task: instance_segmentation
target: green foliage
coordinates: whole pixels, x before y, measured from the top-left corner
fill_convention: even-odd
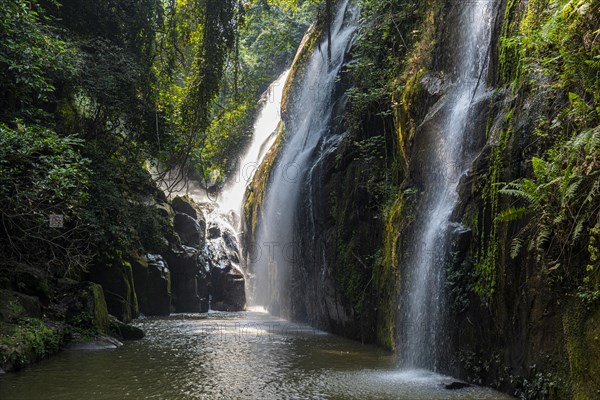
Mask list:
[[[594,233],[600,228],[600,223],[598,219],[600,179],[600,128],[584,131],[565,143],[560,143],[548,151],[547,160],[534,157],[532,163],[534,179],[523,178],[504,185],[500,193],[518,198],[525,205],[511,208],[499,214],[498,218],[504,221],[509,221],[525,215],[530,216],[528,223],[513,241],[513,256],[517,255],[524,237],[528,238],[528,249],[536,252],[539,261],[545,264],[548,273],[558,274],[559,280],[572,281],[582,284],[590,283],[588,273],[594,274],[597,264]],[[575,254],[586,248],[591,241],[589,263],[577,266],[580,261]]]
[[[595,65],[600,48],[594,38],[598,33],[598,1],[508,0],[506,6],[499,45],[498,78],[502,87],[496,93],[505,99],[503,106],[494,97],[487,139],[492,146],[488,174],[484,176],[483,194],[484,208],[478,214],[479,246],[476,257],[473,291],[490,311],[502,316],[506,293],[512,292],[517,281],[528,287],[535,298],[553,299],[564,325],[555,333],[563,338],[569,362],[561,355],[552,362],[535,355],[542,369],[531,365],[525,374],[509,371],[503,374],[516,389],[515,395],[523,399],[564,398],[588,398],[595,390],[589,365],[593,365],[585,324],[596,325],[596,320],[587,313],[597,310],[599,287],[597,244],[600,203],[598,199],[598,123],[598,87],[600,76]],[[553,328],[553,317],[544,314],[535,324]],[[584,311],[575,313],[569,304],[576,304]],[[582,395],[577,395],[580,386]]]
[[[1,253],[4,260],[23,261],[55,268],[58,273],[66,273],[84,269],[90,258],[89,246],[90,232],[82,220],[82,212],[89,198],[88,190],[89,182],[89,161],[81,156],[82,140],[75,136],[60,137],[54,132],[44,128],[19,125],[16,130],[0,124],[0,212],[2,223],[2,242]],[[65,228],[49,228],[48,217],[51,213],[64,215]]]
[[[16,116],[23,118],[39,118],[45,115],[40,109],[46,105],[52,96],[57,82],[66,80],[74,74],[76,65],[76,52],[71,43],[63,39],[61,30],[49,25],[50,17],[40,5],[38,1],[4,0],[0,4],[0,13],[2,17],[0,21],[0,83],[0,121],[7,121]]]
[[[19,321],[19,325],[13,326],[11,330],[5,325],[0,331],[0,363],[5,364],[12,364],[15,370],[58,352],[62,339],[62,335],[56,330],[50,327],[40,319],[34,318],[25,318]]]
[[[75,316],[75,317],[68,321],[69,325],[68,324],[65,334],[73,338],[75,342],[88,342],[95,339],[98,335],[100,333],[98,329],[95,324],[94,318],[88,312],[84,312]]]
[[[493,371],[498,370],[501,365],[502,360],[500,354],[495,353],[490,356],[488,356],[468,350],[466,351],[460,351],[454,359],[454,362],[461,366],[461,368],[466,372],[466,381],[481,385],[486,382],[486,379]],[[494,382],[491,386],[499,387],[503,382],[501,377],[498,382]]]
[[[598,0],[538,0],[528,3],[523,19],[514,20],[516,2],[508,5],[501,49],[501,67],[504,82],[510,82],[515,91],[541,95],[553,100],[538,114],[536,133],[545,152],[531,158],[532,176],[520,178],[499,187],[500,193],[515,200],[506,210],[496,212],[496,223],[521,220],[519,234],[512,240],[510,254],[513,259],[525,250],[533,253],[551,282],[559,283],[566,292],[573,291],[590,303],[598,298],[598,281],[597,238],[600,225],[598,217],[599,204],[600,98],[600,78],[597,67],[600,56],[600,45],[591,39],[599,33],[598,20],[593,16],[599,9]],[[505,121],[512,124],[512,114]]]
[[[132,252],[159,251],[164,249],[163,238],[170,226],[168,221],[159,215],[159,210],[154,206],[158,195],[150,175],[144,168],[142,158],[138,155],[127,152],[117,146],[99,142],[89,141],[86,153],[93,166],[90,178],[90,198],[85,211],[86,220],[93,229],[95,248],[101,255],[112,254],[128,254]]]
[[[546,372],[546,373],[538,371],[535,365],[530,367],[529,378],[517,377],[510,376],[511,383],[515,385],[516,388],[513,394],[522,400],[547,399],[560,398],[559,394],[561,390],[564,390],[565,383],[559,378],[550,373]]]
[[[196,46],[195,52],[187,84],[186,93],[183,99],[181,112],[182,131],[189,136],[189,146],[195,147],[200,134],[204,134],[210,123],[210,118],[213,105],[218,93],[228,53],[235,44],[235,26],[233,21],[236,3],[232,0],[207,0],[200,5],[202,12],[201,18],[202,24],[200,33],[203,37]]]
[[[210,117],[211,121],[194,151],[191,161],[192,174],[208,185],[219,183],[233,172],[238,157],[251,136],[254,119],[258,110],[260,97],[270,84],[291,62],[304,33],[313,18],[314,8],[310,1],[286,2],[274,2],[258,1],[243,8],[243,20],[237,27],[235,47],[225,63],[220,90]]]
[[[203,149],[197,149],[195,153],[198,164],[203,160],[210,167],[205,171],[212,177],[216,176],[219,180],[225,177],[229,170],[233,165],[247,140],[252,136],[253,112],[253,108],[250,101],[228,107],[218,114],[212,121],[207,133],[207,138]],[[201,178],[215,180],[207,176]]]
[[[354,53],[356,61],[348,66],[353,84],[348,93],[351,100],[352,113],[349,113],[349,125],[355,130],[361,130],[361,122],[359,118],[365,119],[374,114],[383,118],[392,114],[392,95],[397,88],[398,77],[402,75],[410,60],[408,55],[419,38],[418,32],[414,30],[418,23],[424,19],[426,4],[411,0],[392,0],[380,1],[364,0],[360,2],[361,8],[361,24]]]
[[[163,122],[167,118],[156,106],[156,72],[153,68],[157,51],[155,34],[163,25],[165,3],[159,0],[103,1],[65,1],[61,3],[10,1],[1,3],[11,18],[2,21],[2,29],[11,40],[1,43],[0,67],[7,65],[1,88],[10,91],[8,99],[15,105],[1,118],[16,129],[2,126],[2,170],[3,232],[12,240],[3,243],[3,252],[18,260],[51,267],[55,273],[78,272],[99,252],[124,253],[129,249],[161,249],[164,245],[162,238],[170,226],[154,207],[154,197],[158,195],[145,166],[145,159],[157,155],[161,145],[169,149],[173,141],[171,126]],[[49,229],[47,219],[49,213],[65,214],[65,229]],[[42,121],[32,112],[38,108],[53,112],[53,118]],[[33,93],[44,93],[35,101],[30,101]],[[15,117],[25,115],[23,122],[15,122]],[[33,126],[32,121],[39,121],[40,128]]]

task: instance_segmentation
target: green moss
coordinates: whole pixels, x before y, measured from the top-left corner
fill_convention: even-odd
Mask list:
[[[409,159],[408,154],[408,148],[416,130],[416,125],[412,116],[415,110],[413,108],[415,104],[418,104],[418,97],[423,88],[420,81],[425,73],[425,69],[421,68],[418,72],[408,78],[402,90],[392,95],[392,104],[397,105],[393,107],[394,117],[394,124],[396,128],[396,136],[397,148],[396,155],[402,168],[402,176],[407,176]]]
[[[2,289],[0,292],[0,321],[11,321],[26,316],[26,311],[22,303],[13,291]]]
[[[578,301],[572,301],[567,304],[563,317],[563,327],[566,340],[566,346],[569,358],[569,365],[573,387],[573,400],[582,400],[600,397],[600,310],[599,306],[593,314]]]
[[[96,320],[94,316],[87,312],[83,312],[70,319],[66,329],[67,336],[71,341],[80,343],[92,341],[101,333],[108,332],[106,331],[100,331],[96,324]]]
[[[500,130],[497,145],[493,148],[491,160],[486,179],[486,184],[482,193],[482,198],[484,205],[481,215],[481,236],[480,240],[481,246],[477,255],[476,269],[478,278],[474,286],[474,291],[482,300],[483,304],[489,304],[496,290],[496,281],[498,274],[498,262],[500,255],[504,253],[504,242],[499,240],[498,221],[496,217],[499,211],[499,183],[503,181],[504,166],[506,154],[512,130],[510,127]],[[504,120],[507,124],[511,122],[512,114],[512,108],[506,112]]]
[[[97,329],[99,333],[106,333],[108,330],[109,320],[109,316],[105,299],[103,291],[101,286],[96,284],[92,284],[92,290],[94,302],[94,324]]]
[[[130,314],[130,320],[137,317],[139,313],[139,309],[136,291],[135,288],[132,269],[131,263],[126,262],[123,264],[124,270],[125,280],[129,288],[129,293],[128,297]]]
[[[255,174],[246,194],[246,200],[244,206],[244,211],[247,229],[249,230],[249,235],[248,240],[253,241],[255,238],[256,228],[262,215],[262,211],[267,191],[267,186],[270,180],[271,173],[283,138],[285,127],[284,123],[280,122],[276,132],[277,137],[276,141],[266,154],[263,161]]]
[[[77,301],[72,305],[66,320],[66,334],[69,339],[74,341],[83,342],[92,340],[99,335],[106,335],[109,331],[109,316],[103,290],[100,285],[89,282],[74,283],[70,290],[74,291],[73,296],[77,296]]]
[[[0,366],[6,370],[18,370],[37,361],[57,352],[60,348],[62,340],[62,333],[46,324],[42,320],[35,318],[24,318],[19,321],[18,325],[8,324],[4,323],[0,325]]]

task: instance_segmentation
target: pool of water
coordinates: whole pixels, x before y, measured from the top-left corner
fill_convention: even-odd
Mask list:
[[[206,314],[182,314],[164,318],[149,318],[134,323],[146,331],[146,339],[128,342],[122,348],[100,351],[65,351],[24,371],[0,377],[0,399],[287,399],[507,399],[503,395],[488,389],[475,387],[452,391],[444,389],[443,384],[451,382],[450,378],[424,371],[401,371],[395,368],[394,356],[380,349],[324,333],[306,326],[287,322],[259,312],[221,313],[213,312]]]

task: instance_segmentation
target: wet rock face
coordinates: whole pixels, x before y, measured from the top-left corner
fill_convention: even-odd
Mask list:
[[[174,227],[175,231],[179,236],[185,245],[197,248],[203,247],[206,236],[206,220],[204,214],[199,206],[192,199],[187,196],[178,196],[173,199],[172,203],[172,207],[175,212],[174,219]]]
[[[104,295],[109,313],[115,316],[123,322],[127,323],[138,316],[139,311],[132,268],[132,264],[128,262],[114,264],[112,263],[94,265],[89,274],[89,280],[101,285],[104,291]]]
[[[131,261],[133,275],[140,313],[146,315],[169,315],[171,298],[170,272],[166,263],[161,255],[153,254],[148,254],[145,256],[137,257]]]
[[[182,240],[183,244],[194,247],[201,247],[204,241],[205,235],[205,225],[202,225],[199,221],[184,213],[176,212],[174,220],[174,226],[176,232]]]
[[[225,216],[216,216],[214,206],[209,203],[197,204],[189,196],[177,196],[172,201],[172,207],[175,213],[174,218],[175,240],[170,240],[171,248],[166,257],[166,261],[159,258],[148,258],[148,292],[153,293],[157,290],[163,294],[168,278],[165,271],[170,272],[170,285],[172,296],[172,309],[176,312],[207,312],[211,306],[214,310],[235,311],[243,310],[245,305],[245,279],[238,266],[240,262],[238,241],[230,226],[233,222]],[[166,314],[165,305],[166,299],[155,305],[153,314]]]
[[[109,326],[109,317],[107,307],[102,288],[100,285],[90,282],[77,282],[79,283],[67,284],[65,286],[70,294],[65,300],[65,319],[67,323],[76,325],[82,327],[81,321],[77,321],[81,315],[91,315],[90,326],[82,326],[86,328],[93,328],[99,333],[107,333]]]
[[[208,239],[215,239],[221,236],[221,231],[219,227],[215,225],[211,226],[210,226],[208,230]]]
[[[185,214],[191,217],[196,220],[204,220],[203,214],[199,208],[191,198],[187,196],[176,196],[172,201],[172,208],[177,212]]]
[[[244,309],[246,301],[245,292],[245,279],[242,273],[237,266],[240,262],[239,255],[239,246],[236,238],[232,231],[224,227],[212,226],[209,230],[209,236],[201,258],[210,272],[211,284],[210,290],[211,296],[211,308],[215,310],[224,311],[240,311]]]
[[[208,294],[208,284],[209,280],[206,272],[198,261],[198,250],[192,247],[182,246],[182,251],[171,251],[167,258],[171,273],[172,302],[175,312],[207,312],[209,299]]]
[[[235,270],[226,271],[217,268],[212,274],[212,290],[213,294],[211,303],[211,307],[213,310],[224,311],[240,311],[244,309],[246,300],[245,297],[245,281],[243,275],[239,272]]]

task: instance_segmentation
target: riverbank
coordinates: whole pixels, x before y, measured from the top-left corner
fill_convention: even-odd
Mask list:
[[[140,339],[145,336],[142,330],[124,323],[108,313],[102,287],[96,283],[53,278],[37,269],[21,265],[12,269],[3,267],[0,274],[3,285],[0,289],[0,373],[15,372],[56,354],[63,348],[85,348],[92,349],[115,348],[121,345],[120,340],[129,339]]]

